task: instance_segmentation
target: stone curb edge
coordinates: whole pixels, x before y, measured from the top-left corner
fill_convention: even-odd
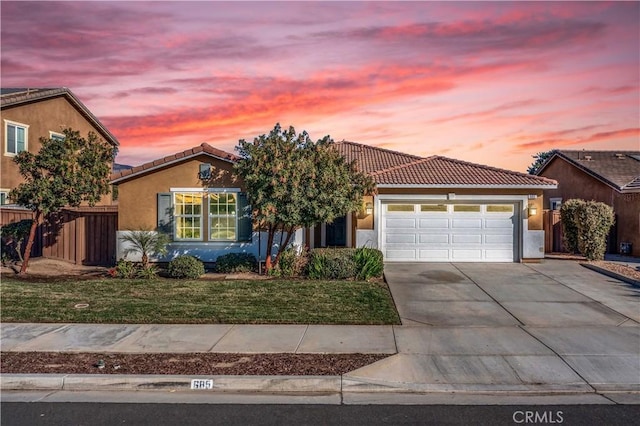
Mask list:
[[[631,278],[625,276],[591,264],[585,263],[579,263],[584,267],[591,270],[621,281],[640,287],[640,281],[635,280]]]
[[[347,392],[354,393],[437,393],[528,394],[581,394],[599,392],[585,384],[538,384],[534,385],[520,384],[430,384],[386,383],[339,376],[216,376],[154,375],[89,375],[55,374],[2,374],[0,378],[0,391],[100,391],[145,390],[235,393],[296,394],[339,394]],[[192,389],[192,380],[210,380],[212,386],[208,389]],[[608,391],[640,392],[640,386],[614,386]]]

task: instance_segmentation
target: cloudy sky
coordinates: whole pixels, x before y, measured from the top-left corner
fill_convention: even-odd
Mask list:
[[[521,171],[526,170],[536,152],[551,149],[640,149],[640,2],[497,2],[88,2],[13,2],[1,1],[1,79],[3,87],[69,87],[122,143],[117,161],[134,165],[207,142],[221,149],[232,151],[238,140],[269,132],[276,122],[309,132],[314,140],[329,134],[336,140],[348,140],[424,156],[436,154]]]

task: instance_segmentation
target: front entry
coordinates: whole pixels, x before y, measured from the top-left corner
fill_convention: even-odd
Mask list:
[[[342,216],[335,219],[333,223],[329,224],[326,224],[326,246],[335,246],[342,247],[346,246],[346,237],[347,233],[346,220],[346,216]]]

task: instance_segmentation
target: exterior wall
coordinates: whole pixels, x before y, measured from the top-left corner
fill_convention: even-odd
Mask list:
[[[629,242],[633,244],[633,256],[640,256],[640,193],[634,193],[622,194],[595,178],[580,170],[563,159],[557,157],[544,169],[541,175],[558,181],[558,189],[545,191],[545,199],[560,197],[564,201],[575,198],[598,201],[613,207],[616,215],[616,238],[617,246],[611,248],[617,253],[620,242]],[[547,202],[545,209],[550,208]]]
[[[18,171],[18,167],[13,161],[13,156],[6,154],[6,147],[5,120],[21,123],[29,126],[27,134],[27,148],[29,152],[37,153],[41,147],[40,137],[50,138],[50,132],[60,133],[64,128],[71,128],[79,131],[82,136],[86,136],[91,130],[100,136],[98,130],[91,125],[89,121],[63,97],[60,97],[2,109],[2,127],[0,133],[0,145],[2,150],[1,159],[1,174],[2,190],[11,190],[24,181]],[[98,205],[105,205],[112,204],[111,195],[106,195]]]
[[[118,217],[119,230],[148,229],[155,229],[157,225],[157,193],[169,192],[171,187],[198,188],[205,187],[198,177],[200,163],[212,163],[212,179],[206,187],[239,188],[243,189],[243,185],[233,175],[233,165],[225,161],[215,159],[207,155],[201,155],[185,161],[156,171],[152,171],[148,173],[124,182],[118,185],[119,219]]]

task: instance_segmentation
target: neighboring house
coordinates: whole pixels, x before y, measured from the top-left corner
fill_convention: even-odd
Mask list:
[[[69,128],[79,131],[84,138],[91,131],[115,147],[119,145],[118,141],[68,88],[1,88],[1,103],[2,129],[0,142],[2,146],[1,167],[0,200],[2,204],[6,204],[8,192],[24,181],[18,171],[18,167],[13,161],[13,157],[21,151],[26,151],[37,153],[41,147],[40,138],[63,138],[62,129]],[[111,196],[105,196],[100,205],[111,204]]]
[[[640,257],[640,151],[584,151],[558,150],[536,171],[537,175],[553,179],[558,182],[558,188],[545,190],[545,198],[548,202],[544,209],[557,210],[564,201],[575,198],[602,202],[612,207],[616,216],[616,223],[609,238],[608,251],[612,253],[618,253],[622,243],[632,244],[632,254]]]
[[[436,156],[426,158],[350,142],[337,142],[336,147],[348,161],[357,161],[358,168],[375,178],[378,194],[364,198],[361,210],[328,224],[323,224],[296,232],[292,243],[311,247],[353,247],[366,246],[379,248],[387,261],[426,262],[516,262],[541,259],[544,255],[544,233],[542,226],[542,190],[556,188],[556,182],[550,179]],[[234,155],[203,144],[194,148],[114,174],[111,182],[119,187],[119,217],[118,237],[128,230],[158,228],[173,235],[169,254],[161,260],[168,260],[180,254],[192,254],[207,262],[214,262],[219,255],[230,252],[247,252],[258,254],[258,240],[262,245],[259,252],[264,254],[265,237],[253,231],[246,213],[247,209],[243,185],[233,174],[233,164],[238,158]],[[122,257],[122,244],[119,239],[118,258]]]

